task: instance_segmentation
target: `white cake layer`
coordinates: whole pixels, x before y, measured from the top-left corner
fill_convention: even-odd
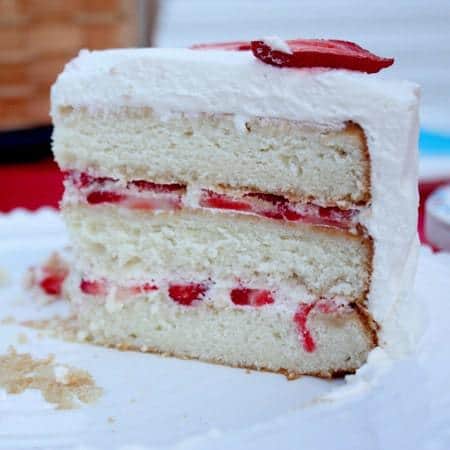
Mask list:
[[[369,309],[382,328],[393,331],[382,338],[393,345],[399,343],[398,326],[385,326],[389,322],[396,325],[395,311],[397,302],[406,298],[414,277],[417,246],[417,178],[418,86],[412,83],[388,81],[380,74],[370,75],[342,70],[282,69],[267,65],[255,59],[250,52],[194,51],[183,49],[136,49],[96,52],[84,51],[65,68],[52,89],[52,115],[57,124],[61,119],[60,114],[66,107],[76,109],[87,108],[91,114],[113,113],[124,107],[147,107],[157,111],[162,116],[173,111],[195,113],[235,114],[240,124],[253,117],[288,119],[307,123],[322,124],[328,128],[339,127],[348,120],[358,123],[365,132],[371,163],[371,207],[363,219],[374,242],[373,270],[368,301]],[[270,178],[278,177],[275,171]],[[244,158],[246,149],[241,150]]]
[[[293,310],[267,307],[248,307],[217,309],[204,303],[187,307],[176,304],[162,292],[158,291],[117,304],[115,309],[104,299],[94,299],[90,296],[82,295],[75,283],[70,291],[70,298],[77,306],[81,332],[97,343],[118,347],[172,354],[179,357],[188,357],[235,366],[282,371],[292,375],[309,374],[328,376],[356,369],[365,361],[369,350],[374,346],[374,338],[363,317],[354,311],[338,314],[326,314],[318,310],[312,310],[306,322],[307,329],[314,341],[314,350],[307,351],[295,322]]]
[[[278,119],[266,119],[250,118],[236,125],[236,115],[191,114],[175,113],[162,117],[148,108],[127,108],[99,113],[86,109],[64,108],[54,118],[53,149],[59,164],[64,168],[83,170],[88,169],[90,173],[104,174],[120,180],[151,180],[161,183],[195,183],[206,186],[223,185],[272,193],[289,193],[299,198],[310,199],[323,204],[333,204],[344,201],[362,203],[370,200],[370,166],[364,135],[361,129],[352,124],[342,124],[339,129],[316,128],[293,121]]]
[[[148,281],[149,274],[158,278],[167,278],[168,273],[174,282],[177,278],[183,281],[207,279],[231,281],[273,289],[284,285],[305,288],[314,294],[327,296],[342,295],[352,299],[363,300],[369,284],[371,259],[371,243],[363,238],[335,229],[299,224],[291,224],[248,215],[226,214],[183,209],[176,212],[157,213],[131,210],[111,205],[81,206],[66,206],[63,212],[71,237],[80,270],[95,279],[103,277],[125,283],[129,280]]]

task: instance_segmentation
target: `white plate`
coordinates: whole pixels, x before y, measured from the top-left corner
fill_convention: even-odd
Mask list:
[[[290,382],[280,375],[253,372],[153,355],[119,351],[47,338],[38,339],[34,330],[13,325],[0,325],[0,354],[10,345],[39,358],[53,352],[57,361],[88,370],[105,392],[97,403],[68,411],[56,410],[32,390],[20,395],[7,395],[0,390],[0,449],[145,449],[164,448],[201,450],[228,449],[345,449],[372,450],[411,449],[448,450],[450,446],[450,254],[434,255],[422,248],[415,292],[417,299],[424,309],[427,325],[416,354],[383,368],[366,366],[349,386],[343,381],[327,381],[306,377]],[[0,289],[0,319],[12,315],[20,319],[36,319],[64,312],[65,305],[40,306],[33,304],[20,287],[20,280],[26,267],[45,258],[49,252],[65,245],[66,237],[58,215],[52,211],[42,210],[34,215],[20,211],[0,218],[0,266],[8,270],[12,278],[8,286]],[[30,340],[27,344],[18,344],[18,333],[25,333]],[[319,400],[333,390],[335,400]]]

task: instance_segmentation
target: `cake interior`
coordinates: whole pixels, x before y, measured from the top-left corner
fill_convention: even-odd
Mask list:
[[[81,327],[92,341],[110,346],[160,352],[230,365],[285,372],[292,376],[303,374],[330,376],[354,371],[365,361],[367,354],[377,343],[377,328],[366,308],[372,268],[373,243],[359,217],[370,211],[370,163],[365,135],[360,126],[349,121],[338,128],[271,118],[244,118],[228,114],[157,113],[149,108],[120,108],[110,112],[61,107],[55,117],[54,150],[58,162],[66,174],[66,190],[62,208],[75,250],[75,268],[68,291],[79,317]]]

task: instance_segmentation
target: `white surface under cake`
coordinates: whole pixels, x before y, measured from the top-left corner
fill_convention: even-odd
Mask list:
[[[39,358],[53,352],[59,362],[72,364],[89,371],[105,394],[96,404],[72,411],[56,411],[35,392],[29,391],[19,397],[0,392],[2,414],[0,448],[10,450],[28,448],[44,449],[53,448],[126,449],[132,445],[140,449],[225,449],[230,447],[262,450],[277,447],[284,448],[390,450],[399,446],[403,448],[447,450],[449,444],[450,396],[448,389],[450,352],[447,345],[450,280],[449,276],[450,254],[433,254],[423,247],[419,259],[419,269],[414,291],[415,303],[421,310],[421,337],[415,352],[393,362],[377,348],[356,376],[330,382],[307,377],[289,382],[281,375],[253,372],[202,363],[131,352],[126,352],[38,337],[36,331],[14,325],[0,325],[0,352],[4,353],[9,345]],[[35,214],[20,212],[0,217],[0,266],[9,270],[10,284],[0,288],[1,310],[0,319],[11,315],[20,320],[41,318],[63,312],[65,304],[55,303],[49,308],[33,304],[20,287],[20,278],[27,267],[42,260],[53,250],[64,247],[66,240],[61,221],[55,213],[42,210]],[[17,335],[24,332],[29,338],[27,344],[18,344]]]

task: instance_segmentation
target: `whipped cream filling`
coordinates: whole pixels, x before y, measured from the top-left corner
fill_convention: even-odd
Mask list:
[[[374,241],[374,257],[370,291],[368,298],[369,310],[381,327],[381,343],[395,353],[406,349],[404,338],[411,318],[404,316],[398,321],[396,304],[407,299],[414,277],[418,244],[416,227],[418,198],[417,185],[417,156],[419,87],[415,83],[388,81],[379,74],[370,75],[343,70],[295,69],[273,67],[256,60],[250,52],[208,51],[181,49],[128,49],[130,50],[83,51],[67,65],[52,89],[52,116],[57,127],[60,107],[87,108],[91,111],[108,111],[125,106],[147,106],[162,112],[169,111],[220,113],[231,113],[239,116],[281,118],[334,127],[349,121],[357,122],[365,131],[371,162],[371,208],[359,216]]]
[[[277,36],[271,36],[263,38],[263,42],[274,51],[279,51],[287,54],[291,54],[293,53],[287,42]]]
[[[263,307],[261,306],[291,311],[295,310],[300,303],[311,304],[321,299],[311,294],[303,287],[288,282],[277,286],[270,286],[262,280],[255,278],[252,283],[244,283],[237,277],[230,279],[193,278],[185,274],[176,273],[168,274],[164,277],[153,278],[149,277],[145,280],[129,280],[125,283],[118,284],[114,281],[96,277],[88,274],[75,277],[75,282],[72,278],[71,283],[76,283],[80,291],[85,294],[85,298],[78,298],[79,302],[88,301],[87,297],[97,301],[113,303],[119,308],[124,304],[140,296],[154,296],[161,292],[168,293],[170,286],[174,285],[187,287],[192,286],[197,286],[201,287],[198,300],[204,303],[213,305],[220,308],[229,308],[242,307],[243,303],[234,303],[230,297],[231,290],[247,290],[251,293],[266,293],[270,294],[271,299],[256,305],[251,303],[245,306]],[[349,300],[342,296],[334,296],[328,300],[338,305],[350,305]],[[194,300],[191,306],[199,303]],[[183,307],[187,304],[180,303]]]

